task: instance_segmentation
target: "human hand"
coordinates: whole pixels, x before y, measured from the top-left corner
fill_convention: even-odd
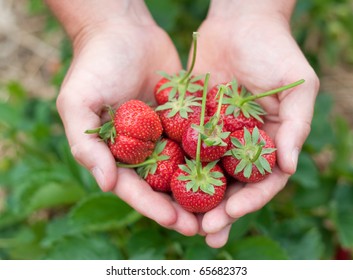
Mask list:
[[[73,156],[94,175],[102,191],[112,191],[139,212],[166,227],[177,231],[185,235],[195,235],[198,230],[198,222],[195,216],[185,211],[167,195],[155,192],[132,170],[116,167],[115,161],[106,144],[100,141],[96,135],[84,134],[85,130],[100,126],[107,116],[104,112],[105,105],[109,105],[115,108],[125,101],[132,99],[137,99],[154,103],[153,88],[159,78],[155,71],[163,70],[169,73],[179,72],[181,65],[178,55],[170,39],[165,32],[158,28],[149,16],[137,14],[144,8],[138,7],[133,14],[128,14],[132,9],[127,9],[126,13],[88,24],[73,35],[74,58],[60,91],[57,101],[57,108],[62,119]]]
[[[295,172],[299,153],[303,144],[309,133],[315,99],[319,88],[318,78],[306,60],[290,33],[288,19],[285,14],[250,11],[250,4],[246,7],[247,11],[242,14],[242,7],[232,7],[229,2],[227,7],[217,11],[218,7],[211,7],[208,18],[204,22],[199,29],[199,46],[197,62],[195,68],[196,73],[211,72],[211,86],[218,83],[230,82],[234,77],[251,92],[255,94],[285,85],[304,78],[306,82],[300,86],[266,98],[258,100],[267,113],[263,129],[273,138],[277,147],[277,160],[278,165],[270,176],[261,182],[245,184],[236,183],[229,186],[224,201],[216,208],[205,214],[202,219],[200,233],[206,236],[206,243],[212,247],[221,247],[227,242],[232,223],[242,216],[261,208],[273,198],[286,184],[290,175]],[[216,1],[220,6],[227,1]]]

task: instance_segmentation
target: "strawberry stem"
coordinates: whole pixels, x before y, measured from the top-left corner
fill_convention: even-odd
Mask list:
[[[152,158],[150,159],[138,164],[126,164],[118,162],[116,162],[116,166],[118,167],[127,168],[135,168],[144,166],[156,163],[156,159]]]
[[[222,104],[223,100],[224,93],[226,89],[226,87],[229,85],[223,86],[225,85],[221,85],[218,91],[217,95],[219,95],[218,103],[217,108],[216,114],[215,115],[218,121],[220,117],[221,110],[223,103]]]
[[[184,102],[185,97],[187,90],[187,89],[189,85],[190,81],[188,78],[185,84],[185,85],[180,93],[178,100],[180,105],[180,107],[182,107]]]
[[[85,132],[83,133],[90,134],[97,134],[101,131],[101,127],[97,127],[99,128],[85,130]]]
[[[244,103],[258,99],[264,97],[272,95],[282,91],[287,90],[291,88],[295,87],[305,82],[305,81],[306,80],[302,79],[300,80],[299,80],[290,84],[277,88],[266,92],[254,95],[248,96],[250,97],[245,98],[240,102],[239,107],[241,107]]]
[[[188,71],[180,81],[181,84],[190,76],[192,72],[196,61],[197,47],[197,38],[199,34],[198,32],[193,32],[193,53],[191,65]]]
[[[256,154],[249,160],[253,163],[258,159],[261,154],[263,148],[262,146],[258,146],[257,149]]]
[[[206,104],[207,92],[210,73],[207,73],[205,77],[202,100],[200,120],[200,126],[201,128],[204,124],[205,116]],[[196,167],[197,173],[200,177],[201,175],[202,167],[200,158],[201,150],[201,133],[199,133],[198,136],[197,148],[196,155]]]

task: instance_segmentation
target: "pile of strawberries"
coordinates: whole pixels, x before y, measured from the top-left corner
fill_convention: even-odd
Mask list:
[[[139,100],[129,100],[114,111],[109,109],[111,120],[97,129],[86,131],[90,133],[96,133],[106,142],[117,161],[117,167],[135,168],[137,173],[156,191],[170,193],[183,208],[194,213],[204,213],[216,207],[223,199],[227,186],[227,178],[231,177],[242,182],[258,182],[270,174],[276,162],[276,151],[274,142],[261,128],[263,124],[262,117],[266,112],[255,100],[301,84],[303,79],[289,85],[260,94],[254,95],[236,81],[217,85],[208,90],[209,73],[204,76],[193,76],[192,71],[195,61],[196,53],[194,53],[193,60],[189,71],[181,71],[177,74],[171,75],[161,72],[162,78],[157,84],[154,91],[157,107],[153,108]],[[194,52],[196,52],[197,33],[193,34]]]

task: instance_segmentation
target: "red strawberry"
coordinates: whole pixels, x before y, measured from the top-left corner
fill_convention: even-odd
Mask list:
[[[172,108],[162,109],[167,105],[178,107],[179,99],[177,100],[168,102],[161,106],[157,107],[157,112],[160,118],[165,134],[171,139],[179,143],[182,141],[182,136],[185,129],[190,121],[194,119],[199,119],[200,114],[201,110],[200,105],[201,105],[198,101],[191,97],[187,97],[182,108],[176,113]]]
[[[203,162],[209,162],[213,161],[218,160],[224,155],[227,150],[227,147],[229,143],[229,135],[230,133],[222,131],[222,125],[216,122],[213,122],[211,117],[205,117],[205,124],[202,128],[199,126],[195,126],[195,124],[200,124],[200,120],[194,120],[189,123],[184,131],[182,139],[182,146],[184,150],[188,156],[194,159],[196,158],[196,154],[198,141],[198,136],[201,132],[201,137],[202,141],[200,153],[200,160]]]
[[[156,143],[149,141],[144,141],[134,138],[123,135],[118,135],[114,139],[114,141],[107,141],[108,145],[114,157],[118,160],[122,162],[132,164],[136,164],[142,162],[153,152]]]
[[[178,98],[180,92],[187,86],[186,93],[185,91],[185,96],[192,96],[201,97],[203,88],[203,81],[201,80],[202,76],[192,77],[189,81],[185,78],[183,82],[183,79],[186,74],[183,70],[178,74],[171,76],[163,72],[159,72],[163,77],[156,85],[154,90],[154,94],[157,104],[161,105],[173,99],[174,98]],[[187,81],[189,83],[186,85]]]
[[[161,139],[157,144],[155,148],[153,153],[143,162],[139,164],[134,165],[116,164],[121,167],[137,168],[137,172],[141,177],[145,179],[154,190],[164,192],[171,192],[170,185],[171,178],[173,174],[178,167],[178,165],[184,163],[184,155],[183,151],[179,145],[175,142],[169,139]]]
[[[265,111],[256,102],[252,101],[251,106],[253,107],[252,114],[248,113],[246,108],[244,105],[243,110],[241,105],[235,105],[241,103],[237,101],[242,99],[241,95],[243,90],[243,93],[249,94],[244,90],[245,88],[238,86],[234,80],[226,93],[227,96],[224,100],[221,109],[221,115],[223,116],[224,128],[225,131],[233,132],[233,131],[241,129],[245,127],[249,128],[257,126],[257,127],[261,127],[263,122],[260,116],[265,114]],[[216,113],[218,102],[216,96],[220,85],[216,85],[208,92],[207,103],[207,115],[212,116]],[[230,102],[231,98],[232,96],[234,100],[234,106],[231,106]],[[232,89],[234,88],[238,89],[235,91]]]
[[[171,188],[173,196],[178,203],[187,211],[195,213],[205,213],[216,207],[222,200],[224,196],[226,188],[226,179],[221,168],[214,162],[202,166],[201,176],[197,176],[197,164],[187,159],[187,165],[180,165],[178,170],[173,175],[171,181]]]
[[[263,108],[255,100],[292,88],[304,82],[304,80],[300,80],[298,81],[279,88],[255,95],[251,93],[244,87],[239,85],[235,79],[229,85],[228,90],[225,92],[226,96],[222,102],[221,114],[223,115],[224,129],[231,132],[241,129],[244,127],[249,128],[257,127],[261,128],[263,121],[262,116],[266,114]],[[218,102],[216,97],[219,85],[217,85],[210,90],[208,94],[207,107],[207,112],[211,117],[216,111]]]
[[[228,151],[222,159],[222,163],[224,168],[228,174],[242,182],[257,182],[262,180],[271,173],[274,166],[275,166],[276,160],[275,146],[271,138],[262,130],[255,128],[239,130],[234,132],[230,135],[231,140]]]
[[[125,163],[134,164],[142,162],[153,152],[155,143],[161,135],[163,130],[160,120],[156,112],[146,104],[139,100],[130,100],[119,107],[114,114],[111,108],[109,112],[112,120],[106,123],[99,128],[94,130],[88,130],[87,133],[98,133],[101,138],[106,141],[113,155],[117,160]]]
[[[150,106],[139,100],[131,100],[121,105],[116,111],[114,119],[114,124],[117,134],[123,135],[138,139],[144,141],[149,141],[156,142],[160,137],[162,133],[162,126],[158,116]]]

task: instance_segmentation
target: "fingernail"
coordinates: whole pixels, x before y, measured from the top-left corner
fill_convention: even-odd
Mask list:
[[[105,186],[105,180],[104,175],[102,171],[99,167],[94,167],[91,171],[91,172],[98,184],[101,189],[104,190]]]
[[[297,146],[292,152],[292,156],[293,168],[294,172],[296,170],[298,161],[299,152],[299,148]]]

